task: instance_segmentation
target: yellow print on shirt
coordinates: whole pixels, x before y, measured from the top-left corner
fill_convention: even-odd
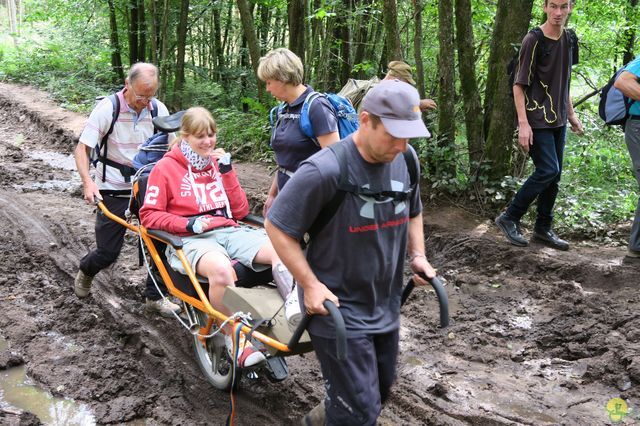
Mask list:
[[[547,111],[544,100],[540,103],[536,100],[528,98],[527,91],[524,91],[525,99],[525,107],[527,111],[542,110],[545,122],[551,124],[556,122],[558,118],[557,113],[554,108],[554,103],[551,95],[548,90],[549,85],[540,80],[539,83],[544,90],[545,98],[548,99],[549,107],[549,111]],[[534,60],[538,45],[538,41],[536,41],[532,50],[531,59],[529,62],[529,70],[527,78],[527,81],[530,85],[533,80],[534,68]],[[519,72],[520,61],[518,61],[518,70]]]

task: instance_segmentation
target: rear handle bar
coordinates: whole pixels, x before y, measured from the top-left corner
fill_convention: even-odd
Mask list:
[[[336,333],[336,354],[339,361],[343,361],[346,360],[347,353],[346,334],[346,329],[344,320],[336,304],[328,300],[324,300],[323,305],[329,312],[334,322]],[[295,330],[287,346],[293,351],[300,338],[306,329],[312,315],[305,313],[303,318]]]
[[[449,310],[447,294],[441,281],[437,276],[430,279],[422,272],[417,275],[430,282],[436,293],[438,299],[440,311],[440,328],[446,328],[449,324]],[[405,303],[415,286],[413,279],[410,279],[403,291],[401,299],[401,306]]]

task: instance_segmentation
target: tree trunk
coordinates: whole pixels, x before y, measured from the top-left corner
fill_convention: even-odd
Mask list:
[[[113,80],[114,85],[122,84],[124,80],[124,73],[122,63],[121,53],[118,35],[117,23],[116,19],[115,8],[113,0],[108,0],[110,23],[110,36],[111,58],[111,65],[113,73],[112,82]]]
[[[338,80],[332,89],[335,91],[339,91],[342,86],[347,82],[352,68],[351,53],[351,28],[349,24],[349,19],[353,14],[353,0],[343,0],[344,12],[339,21],[340,35],[341,42],[340,46],[339,67],[340,71]]]
[[[491,166],[488,177],[492,180],[497,181],[510,174],[515,124],[515,109],[512,94],[512,89],[509,85],[506,67],[514,53],[512,45],[521,42],[528,29],[534,0],[499,0],[498,3],[490,49],[487,80],[485,92],[484,121],[484,129],[486,137],[485,146],[485,158]]]
[[[128,33],[129,49],[129,64],[132,65],[139,61],[138,58],[138,26],[139,22],[138,17],[138,0],[133,1],[129,2],[130,6],[129,15],[129,29]]]
[[[145,62],[147,57],[146,52],[146,46],[147,32],[145,12],[145,4],[144,0],[138,0],[138,23],[137,27],[138,31],[138,51],[137,55],[138,61]]]
[[[321,20],[314,18],[311,22],[311,35],[309,43],[309,54],[308,56],[310,64],[310,69],[307,75],[305,75],[305,80],[308,82],[317,82],[319,78],[321,65],[321,37],[322,29]],[[312,0],[311,9],[315,11],[320,7],[320,0]]]
[[[439,111],[438,118],[438,126],[437,143],[440,150],[435,159],[435,173],[437,177],[454,177],[456,172],[455,155],[455,134],[456,130],[455,121],[455,79],[454,56],[455,58],[453,31],[453,0],[439,0],[438,5],[438,11],[439,29],[438,34],[439,44],[438,65],[439,73],[438,106]]]
[[[414,11],[413,18],[415,25],[413,44],[414,48],[414,58],[416,66],[416,83],[422,100],[426,97],[425,91],[424,74],[424,67],[422,59],[422,40],[423,36],[422,23],[422,0],[413,0],[413,7]]]
[[[183,109],[183,94],[185,79],[184,68],[187,32],[189,5],[189,0],[181,0],[180,16],[177,31],[177,43],[176,64],[174,88],[174,106],[178,109]]]
[[[288,45],[290,50],[300,57],[304,65],[305,63],[305,13],[306,9],[305,4],[305,0],[290,0],[288,3],[288,18],[289,38]]]
[[[638,0],[630,0],[627,6],[626,11],[627,9],[626,16],[627,28],[624,33],[625,44],[624,49],[623,60],[623,64],[627,64],[629,62],[634,59],[635,56],[633,52],[636,34],[636,23],[635,25],[636,8],[638,4]]]
[[[395,0],[384,0],[383,11],[383,18],[386,37],[385,45],[386,47],[386,61],[403,60],[403,56],[400,42],[399,31],[397,21],[397,9]]]
[[[247,0],[237,0],[238,9],[240,13],[243,30],[248,44],[252,67],[256,76],[258,88],[258,97],[261,102],[263,101],[264,93],[264,84],[257,77],[257,69],[260,57],[260,50],[254,26],[254,22],[250,7]]]
[[[331,49],[333,42],[332,37],[334,33],[335,23],[335,17],[326,17],[326,26],[320,26],[319,31],[319,60],[317,68],[316,89],[320,91],[325,91],[334,75],[331,58]]]
[[[269,34],[271,26],[271,10],[269,6],[262,3],[259,7],[261,25],[259,33],[260,33],[260,41],[261,55],[264,55],[269,49],[267,48],[268,44]],[[302,17],[306,16],[303,13]]]
[[[157,6],[158,0],[150,0],[149,2],[151,18],[151,34],[150,38],[151,44],[151,60],[153,64],[158,64],[158,42],[159,38],[158,27],[158,17]]]
[[[376,57],[376,53],[380,44],[384,45],[383,36],[383,25],[374,25],[373,43],[371,43],[368,49],[368,53],[364,56],[371,59],[373,65]],[[380,56],[380,61],[376,64],[377,68],[375,74],[380,75],[382,70],[386,69],[387,61],[385,61],[387,57],[386,53],[384,48],[380,50],[383,52]]]
[[[220,18],[220,8],[219,4],[213,5],[213,46],[214,64],[216,79],[216,81],[223,84],[223,87],[226,87],[222,81],[222,71],[224,67],[223,51],[222,40],[222,34]]]
[[[168,79],[168,48],[169,44],[168,35],[168,30],[169,0],[164,0],[160,36],[161,45],[159,63],[161,79],[160,90],[161,95],[166,94],[167,83]]]
[[[15,36],[19,35],[18,33],[17,16],[16,5],[15,0],[7,0],[7,9],[9,20],[10,28],[10,32],[13,37],[15,43]]]
[[[472,13],[470,0],[455,0],[457,41],[460,81],[460,85],[463,97],[470,175],[478,167],[482,157],[483,132],[482,123],[482,109],[475,68],[476,58],[474,49],[475,45],[472,23]]]
[[[231,45],[229,33],[230,35],[231,29],[233,23],[232,18],[233,6],[233,2],[229,0],[228,4],[225,25],[224,34],[222,40],[222,54],[221,58],[224,65],[223,68],[225,68],[229,62],[226,58],[230,58],[228,53]]]
[[[369,42],[368,37],[370,33],[370,23],[372,20],[368,7],[362,11],[361,24],[357,26],[356,31],[354,35],[355,49],[353,60],[353,65],[362,64],[365,60],[365,55],[367,43]],[[366,73],[364,67],[360,67],[357,72],[353,73],[354,78],[359,79],[366,79]],[[356,0],[355,6],[357,9],[363,0]]]

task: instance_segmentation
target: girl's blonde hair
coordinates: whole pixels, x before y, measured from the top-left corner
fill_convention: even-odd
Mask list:
[[[291,84],[295,86],[302,84],[303,80],[304,68],[300,58],[294,53],[288,49],[284,48],[278,48],[268,53],[260,59],[257,72],[258,77],[263,81],[270,80],[274,80]]]
[[[209,111],[203,107],[190,107],[184,114],[181,119],[181,123],[179,133],[180,137],[184,137],[186,135],[198,135],[198,134],[211,132],[216,133],[217,131],[217,126],[215,120]],[[182,138],[176,138],[172,143],[172,145],[176,143]]]

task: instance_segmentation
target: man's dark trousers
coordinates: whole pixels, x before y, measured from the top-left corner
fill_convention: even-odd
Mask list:
[[[109,266],[115,262],[121,251],[123,245],[126,228],[105,216],[101,210],[98,210],[95,225],[96,244],[97,246],[96,250],[91,251],[80,260],[80,269],[88,276],[94,277],[101,270]],[[125,213],[129,205],[129,198],[114,196],[103,194],[103,202],[109,211],[121,218],[125,219]],[[158,300],[162,297],[158,292],[150,276],[147,275],[146,282],[145,297],[149,300],[153,301]],[[157,280],[159,287],[163,292],[166,288],[161,280]]]
[[[547,229],[551,226],[553,218],[553,209],[557,195],[561,176],[564,150],[565,145],[566,125],[557,128],[545,129],[533,129],[533,142],[529,152],[535,167],[534,173],[526,180],[515,196],[506,212],[508,218],[515,221],[519,221],[537,197],[537,209],[536,228]]]
[[[376,424],[382,405],[388,397],[395,378],[399,339],[399,329],[386,333],[347,338],[347,359],[343,361],[338,360],[336,354],[336,339],[311,336],[311,340],[325,380],[326,400],[326,426],[346,425],[371,426]]]
[[[632,162],[634,173],[639,185],[640,185],[640,116],[634,116],[627,121],[625,128],[625,140]],[[629,242],[629,249],[640,252],[640,197],[638,200],[630,237]]]

